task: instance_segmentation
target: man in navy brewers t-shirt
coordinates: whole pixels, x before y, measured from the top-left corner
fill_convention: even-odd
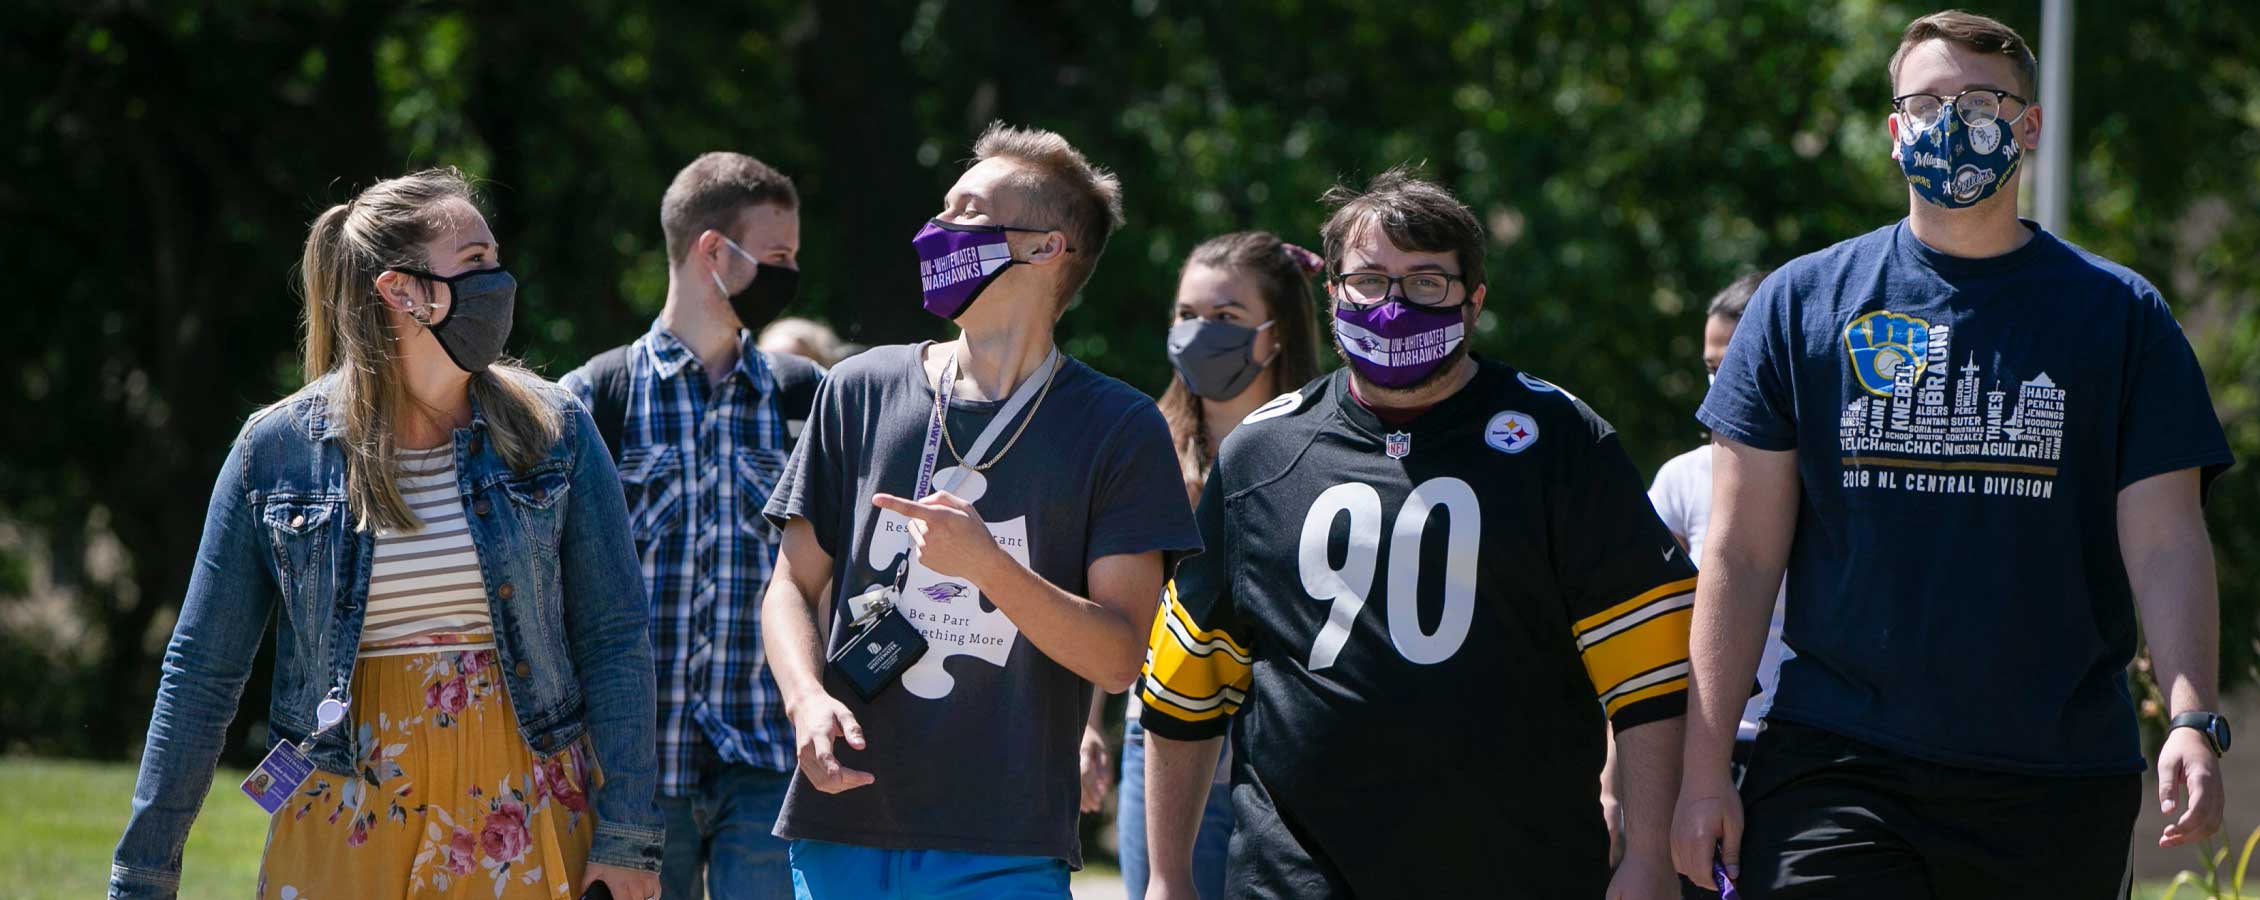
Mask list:
[[[2019,36],[1993,20],[1956,11],[1916,20],[1894,58],[1893,150],[1911,189],[1909,219],[1792,262],[1762,284],[1698,418],[1717,435],[1715,509],[1694,616],[1686,772],[1675,827],[1675,865],[1707,887],[1716,853],[1745,897],[2125,896],[2126,861],[2144,765],[2126,674],[2141,625],[2175,722],[2159,758],[2165,846],[2196,841],[2217,829],[2224,803],[2216,759],[2229,740],[2216,709],[2217,586],[2200,506],[2205,484],[2232,461],[2193,352],[2158,292],[2143,278],[2016,217],[2021,156],[2037,148],[2042,108],[2031,102],[2033,57]],[[1787,567],[1786,643],[1794,650],[1738,796],[1724,773],[1783,565]]]

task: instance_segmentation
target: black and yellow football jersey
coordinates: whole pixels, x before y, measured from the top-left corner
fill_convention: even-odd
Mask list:
[[[1225,440],[1196,514],[1208,551],[1180,565],[1155,624],[1142,690],[1144,728],[1169,739],[1197,740],[1231,733],[1240,832],[1232,844],[1231,897],[1600,897],[1608,879],[1606,833],[1597,800],[1606,718],[1619,730],[1683,713],[1694,568],[1648,504],[1642,481],[1607,422],[1555,385],[1480,358],[1473,382],[1402,428],[1386,425],[1350,396],[1344,370],[1262,406]]]

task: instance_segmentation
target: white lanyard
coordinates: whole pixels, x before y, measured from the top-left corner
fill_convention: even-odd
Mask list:
[[[1055,346],[1045,359],[1012,395],[976,439],[969,452],[961,456],[957,469],[945,483],[934,485],[932,478],[938,459],[948,405],[953,397],[957,361],[954,352],[946,363],[935,391],[936,397],[923,446],[913,498],[920,501],[935,490],[951,491],[960,483],[1003,429],[1052,377],[1059,363],[1059,354]],[[847,600],[847,611],[852,621],[861,624],[894,605],[892,595],[899,593],[919,555],[914,546],[894,562],[894,579]]]
[[[1055,346],[1040,365],[1023,381],[980,434],[967,452],[960,457],[960,465],[946,484],[933,484],[932,479],[938,460],[947,407],[953,397],[957,359],[954,351],[942,371],[924,444],[913,499],[921,500],[936,490],[952,491],[973,468],[987,449],[1051,377],[1059,361],[1059,353]]]

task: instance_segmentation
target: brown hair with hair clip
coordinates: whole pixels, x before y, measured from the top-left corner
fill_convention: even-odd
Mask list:
[[[1201,243],[1189,254],[1181,272],[1199,265],[1224,270],[1252,279],[1269,309],[1277,351],[1265,365],[1276,391],[1297,390],[1317,376],[1318,338],[1310,279],[1324,271],[1324,259],[1304,248],[1282,241],[1277,235],[1263,231],[1246,231],[1215,236]],[[1158,404],[1168,425],[1188,494],[1196,499],[1213,462],[1208,452],[1209,432],[1201,399],[1193,394],[1180,375],[1174,375]]]

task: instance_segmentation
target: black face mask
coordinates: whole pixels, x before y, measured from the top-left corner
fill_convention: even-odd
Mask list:
[[[734,313],[744,327],[757,330],[777,318],[796,296],[799,270],[760,262],[725,236],[724,243],[734,252],[756,266],[754,278],[744,287],[733,293],[726,288],[718,272],[709,272],[718,289],[725,295]]]
[[[447,314],[441,319],[429,322],[418,316],[418,321],[430,330],[450,359],[459,369],[472,374],[483,372],[501,356],[512,325],[517,281],[502,267],[469,270],[450,277],[441,277],[426,271],[394,266],[393,271],[449,287],[452,299]]]

